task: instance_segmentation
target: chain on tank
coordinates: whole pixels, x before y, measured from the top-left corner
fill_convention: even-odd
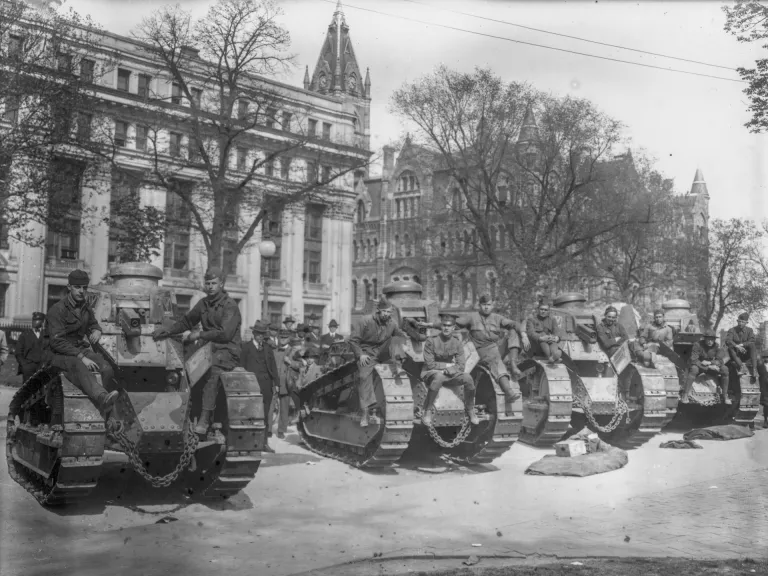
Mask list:
[[[465,413],[462,420],[462,427],[454,439],[449,442],[444,440],[439,434],[433,423],[426,424],[426,426],[431,437],[441,448],[453,448],[457,446],[467,438],[471,430],[470,420]],[[436,412],[435,407],[433,405],[430,409],[434,418]]]
[[[621,398],[619,391],[619,386],[616,387],[616,397],[614,414],[610,422],[605,426],[600,426],[595,419],[591,409],[592,403],[587,390],[583,383],[580,379],[576,379],[574,402],[575,405],[583,409],[584,413],[592,427],[599,432],[608,433],[613,432],[621,423],[622,417],[626,415],[626,424],[629,425],[631,421],[629,408],[625,401]]]

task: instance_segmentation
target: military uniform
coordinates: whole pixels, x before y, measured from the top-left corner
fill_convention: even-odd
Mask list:
[[[460,335],[454,333],[447,338],[441,334],[427,338],[424,347],[424,366],[422,370],[422,380],[433,390],[439,390],[444,384],[455,385],[463,385],[471,389],[475,388],[474,382],[469,374],[464,373],[465,365],[465,357],[463,345]]]
[[[652,353],[656,351],[654,344],[663,344],[671,349],[673,345],[674,335],[672,327],[663,323],[659,325],[653,322],[638,331],[638,336],[632,347],[635,354],[638,360],[647,364],[652,361]]]
[[[470,338],[474,345],[480,358],[480,363],[489,369],[494,379],[498,380],[504,377],[511,377],[502,359],[499,347],[499,343],[503,336],[503,330],[509,330],[514,333],[513,338],[522,333],[522,327],[518,322],[508,319],[494,312],[485,316],[479,312],[474,312],[468,315],[459,317],[456,321],[456,327],[468,329]],[[509,347],[514,347],[511,342]]]
[[[598,343],[605,353],[610,357],[614,354],[623,343],[628,340],[628,334],[622,325],[617,322],[611,325],[606,325],[603,320],[596,326],[596,334]]]
[[[544,356],[555,362],[559,361],[562,353],[560,348],[559,341],[563,340],[565,336],[564,332],[555,319],[550,316],[543,318],[536,316],[528,319],[526,323],[526,331],[532,344],[534,354],[539,354]],[[541,339],[546,336],[557,336],[558,342],[546,342]]]
[[[737,326],[728,330],[726,334],[725,343],[729,356],[740,370],[745,361],[749,360],[754,375],[758,362],[755,344],[755,335],[753,330],[748,326],[741,327]],[[745,352],[739,352],[735,346],[740,345],[745,348]]]
[[[687,381],[682,400],[687,403],[689,393],[694,381],[699,374],[709,374],[719,378],[721,387],[726,403],[730,403],[728,397],[729,375],[728,370],[725,364],[725,356],[721,348],[714,340],[714,333],[709,331],[703,339],[694,344],[691,355]],[[711,345],[707,344],[707,339],[712,341]]]

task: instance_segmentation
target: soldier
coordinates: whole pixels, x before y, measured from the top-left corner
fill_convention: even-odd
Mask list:
[[[376,413],[377,407],[373,384],[373,371],[376,364],[391,361],[397,363],[404,358],[403,346],[407,336],[392,317],[392,306],[384,295],[380,295],[375,312],[360,319],[353,325],[349,343],[360,368],[358,384],[358,393],[362,415],[360,423],[360,427],[366,427],[370,424],[379,424],[380,421]]]
[[[224,278],[220,269],[210,267],[204,275],[204,290],[206,294],[184,317],[169,328],[159,327],[153,332],[153,338],[157,340],[188,331],[187,340],[193,342],[200,340],[212,343],[213,353],[213,363],[202,390],[202,409],[199,421],[195,428],[196,434],[205,435],[211,423],[222,373],[230,371],[240,365],[241,327],[241,315],[236,301],[232,299],[224,289]],[[195,329],[199,322],[202,329]]]
[[[664,310],[658,309],[654,311],[654,317],[653,322],[638,332],[638,337],[633,346],[633,351],[638,359],[647,367],[651,366],[652,354],[658,348],[653,345],[662,344],[670,348],[673,346],[674,333],[671,326],[666,325]]]
[[[43,354],[52,353],[52,365],[67,372],[72,383],[85,393],[104,414],[110,410],[118,396],[116,389],[108,393],[104,386],[112,387],[114,374],[112,367],[102,355],[94,352],[91,346],[98,343],[102,332],[94,313],[87,300],[88,274],[78,268],[68,275],[67,296],[52,306],[48,312],[47,337]],[[95,376],[96,371],[101,374],[101,385]]]
[[[252,328],[253,338],[250,342],[243,343],[240,356],[242,365],[246,371],[253,373],[257,378],[263,399],[268,438],[272,436],[273,418],[273,397],[279,393],[279,375],[275,361],[274,350],[269,343],[268,325],[258,320]],[[264,449],[269,452],[275,451],[267,445]]]
[[[428,389],[427,395],[423,410],[422,421],[425,425],[430,425],[432,421],[432,409],[440,389],[444,384],[464,386],[464,399],[466,411],[473,425],[480,424],[474,408],[475,396],[475,384],[471,376],[465,373],[465,355],[461,337],[454,333],[457,315],[447,312],[440,312],[441,330],[439,334],[427,338],[424,347],[424,365],[421,376]]]
[[[728,396],[729,376],[727,367],[725,366],[724,355],[721,349],[716,342],[714,330],[706,329],[702,340],[696,343],[692,350],[690,362],[691,364],[682,397],[680,402],[687,403],[692,386],[698,374],[709,374],[719,378],[725,404],[732,404]]]
[[[35,374],[40,367],[43,359],[43,326],[45,319],[45,314],[41,312],[33,312],[32,319],[32,328],[22,332],[17,342],[15,356],[17,360],[18,366],[17,374],[22,374],[23,381],[26,382],[31,376]]]
[[[751,368],[750,373],[753,383],[758,375],[758,361],[755,343],[755,335],[752,329],[747,325],[749,320],[749,314],[745,312],[739,315],[737,321],[737,326],[730,329],[726,334],[725,343],[730,358],[736,366],[738,372],[743,372],[745,361],[749,361]]]
[[[618,313],[617,309],[610,305],[605,311],[603,321],[596,326],[596,333],[598,342],[603,350],[610,358],[628,338],[627,332],[621,324],[617,323]]]
[[[538,313],[536,317],[532,317],[527,320],[526,326],[526,330],[529,340],[533,342],[534,352],[542,355],[546,357],[549,363],[554,363],[559,361],[562,355],[559,343],[565,336],[562,329],[555,320],[550,315],[550,309],[547,303],[543,302],[538,305]]]
[[[493,312],[494,303],[490,295],[484,294],[479,299],[479,311],[470,315],[459,317],[455,323],[457,328],[466,328],[479,356],[479,363],[489,370],[504,392],[507,403],[511,403],[522,397],[517,380],[523,375],[516,366],[516,362],[521,340],[523,348],[527,351],[530,347],[530,341],[519,323]],[[503,329],[510,330],[509,343],[512,370],[515,380],[512,380],[502,359],[499,347]]]

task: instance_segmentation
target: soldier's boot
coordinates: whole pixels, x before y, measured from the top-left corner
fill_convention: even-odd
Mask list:
[[[505,395],[507,404],[511,404],[521,398],[522,394],[519,386],[517,382],[510,379],[509,377],[504,376],[500,378],[498,383]]]
[[[519,380],[522,376],[522,373],[517,366],[519,353],[519,348],[512,348],[509,352],[509,358],[510,372],[512,376],[515,380]]]
[[[474,425],[478,425],[480,422],[475,410],[475,389],[469,389],[465,387],[464,394],[464,399],[466,411],[470,421]]]
[[[100,405],[101,412],[105,415],[109,414],[114,408],[114,405],[119,396],[119,391],[111,391],[106,394],[101,402],[101,407]]]
[[[212,410],[207,410],[203,409],[197,424],[195,427],[195,433],[199,435],[206,435],[209,427],[211,423],[212,414]]]
[[[693,382],[694,384],[695,377],[689,374],[686,379],[680,402],[684,403],[688,403],[689,399],[689,395],[692,388]]]
[[[370,405],[367,409],[363,410],[363,414],[360,423],[360,427],[367,427],[370,425],[376,425],[380,424],[380,419],[376,412],[376,405]]]
[[[721,387],[723,395],[723,400],[726,405],[731,405],[732,402],[728,395],[730,375],[726,374],[721,376]]]
[[[432,411],[436,399],[439,392],[439,390],[433,390],[429,387],[427,395],[424,406],[422,412],[422,423],[427,426],[431,425],[433,420]]]

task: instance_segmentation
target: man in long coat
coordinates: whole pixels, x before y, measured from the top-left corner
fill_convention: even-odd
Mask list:
[[[268,325],[258,320],[252,328],[253,338],[250,342],[242,343],[240,354],[241,365],[246,371],[254,374],[258,381],[263,398],[265,416],[268,433],[268,437],[272,437],[273,414],[271,409],[273,398],[279,389],[279,376],[274,355],[274,350],[269,343]],[[275,452],[267,443],[265,450],[269,452]]]

